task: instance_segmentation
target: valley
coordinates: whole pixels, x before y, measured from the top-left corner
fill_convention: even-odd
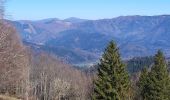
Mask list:
[[[169,29],[170,23],[170,15],[160,15],[158,16],[122,16],[115,18],[110,19],[92,20],[88,20],[76,18],[70,18],[62,20],[55,18],[33,21],[26,20],[16,21],[12,22],[16,27],[21,36],[23,41],[29,43],[34,47],[36,47],[32,45],[38,45],[40,50],[42,50],[46,52],[51,53],[57,56],[67,62],[71,64],[79,64],[83,63],[96,62],[100,58],[105,47],[109,42],[109,41],[114,40],[117,44],[120,50],[121,55],[123,59],[130,59],[136,57],[152,55],[159,49],[163,50],[168,58],[170,55],[170,43],[169,45],[170,39],[170,27]]]

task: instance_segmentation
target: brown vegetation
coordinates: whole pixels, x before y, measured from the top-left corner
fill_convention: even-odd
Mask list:
[[[35,55],[31,52],[28,52],[28,48],[22,45],[21,41],[16,32],[15,28],[8,23],[3,20],[4,12],[3,6],[4,0],[0,0],[0,18],[1,16],[0,23],[0,70],[0,94],[2,94],[1,99],[3,99],[7,98],[12,100],[12,99],[8,97],[8,96],[12,96],[25,100],[58,100],[62,99],[77,100],[87,100],[90,98],[90,94],[89,90],[91,89],[91,82],[90,77],[85,75],[85,74],[80,71],[75,69],[68,65],[62,63],[55,58],[47,54],[42,53],[39,55]],[[5,95],[9,95],[7,96],[3,96]]]
[[[19,38],[17,35],[17,33],[13,27],[9,24],[5,22],[1,21],[0,24],[0,61],[0,69],[1,67],[0,74],[0,92],[2,93],[15,95],[19,96],[21,95],[25,95],[26,91],[27,91],[25,87],[26,87],[26,81],[28,77],[27,70],[29,64],[29,60],[26,51],[26,49],[19,40]]]
[[[91,82],[90,77],[86,76],[85,74],[78,70],[77,70],[66,64],[64,64],[57,60],[56,58],[46,54],[42,54],[33,58],[33,65],[30,72],[31,72],[30,77],[31,81],[32,93],[31,95],[40,99],[47,100],[48,100],[69,99],[70,100],[88,100],[90,97],[90,93],[89,91],[91,87]]]
[[[28,51],[26,47],[22,45],[16,31],[15,30],[12,26],[5,22],[1,22],[0,27],[0,33],[1,31],[0,40],[0,69],[1,67],[0,74],[0,92],[1,94],[5,94],[10,96],[14,96],[26,100],[57,100],[61,99],[80,100],[86,100],[90,99],[91,83],[92,83],[90,78],[91,77],[86,75],[82,72],[66,64],[62,63],[54,57],[50,55],[43,53],[37,55],[30,52],[28,56]]]

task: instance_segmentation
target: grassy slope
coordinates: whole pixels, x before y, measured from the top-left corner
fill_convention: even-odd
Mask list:
[[[11,97],[3,95],[0,95],[0,100],[21,100],[19,99],[18,99]]]

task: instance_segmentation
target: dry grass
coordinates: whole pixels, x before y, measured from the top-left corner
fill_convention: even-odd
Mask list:
[[[0,100],[20,100],[22,99],[18,99],[11,97],[3,95],[0,95]]]

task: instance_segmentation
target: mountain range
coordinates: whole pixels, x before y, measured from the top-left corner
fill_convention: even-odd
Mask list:
[[[101,56],[104,49],[107,45],[109,41],[114,40],[117,44],[120,50],[120,55],[121,53],[122,58],[127,59],[134,57],[140,56],[144,56],[153,55],[158,49],[162,49],[165,53],[168,58],[170,55],[170,15],[162,15],[158,16],[122,16],[115,18],[109,19],[91,20],[75,18],[74,17],[62,20],[55,18],[46,19],[34,21],[28,20],[12,21],[16,28],[20,34],[25,44],[31,47],[36,50],[41,50],[46,52],[51,53],[62,59],[63,59],[69,63],[74,64],[78,64],[96,62]]]

